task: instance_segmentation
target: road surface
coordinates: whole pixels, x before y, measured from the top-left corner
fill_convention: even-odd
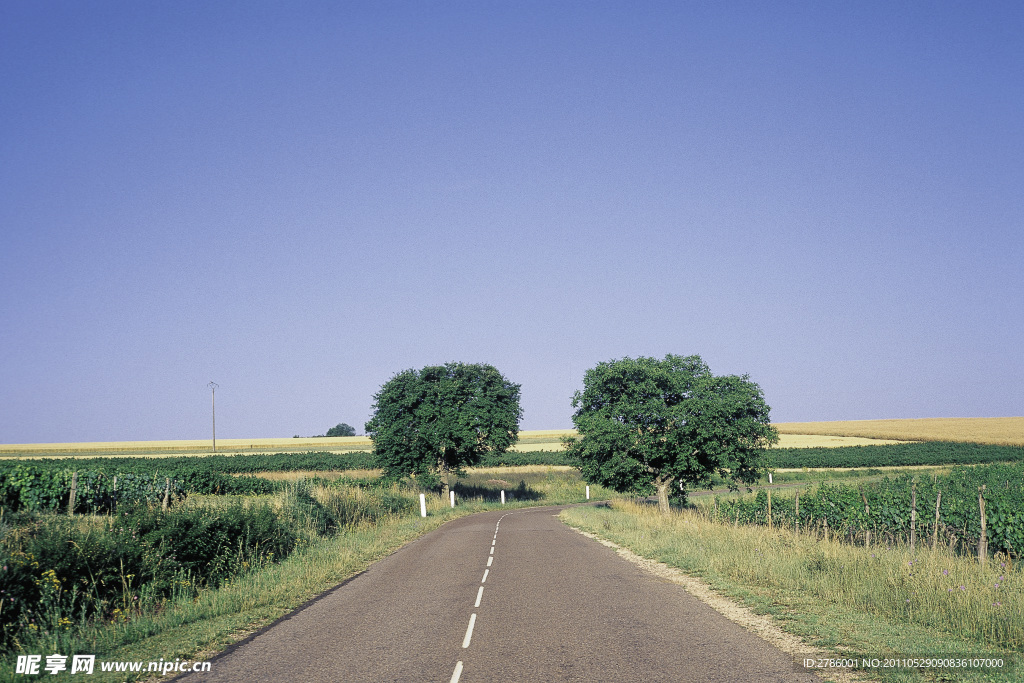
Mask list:
[[[186,683],[261,681],[350,682],[427,681],[468,683],[510,681],[726,683],[742,681],[819,683],[814,675],[795,671],[790,657],[708,607],[678,586],[649,575],[608,548],[569,529],[557,519],[558,507],[482,513],[455,520],[424,536],[319,599],[214,658],[210,672],[177,678]]]

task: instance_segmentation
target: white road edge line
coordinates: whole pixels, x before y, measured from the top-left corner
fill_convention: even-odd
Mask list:
[[[468,648],[470,644],[471,639],[477,615],[474,612],[471,616],[467,630],[462,645],[463,648]]]
[[[474,607],[479,609],[481,602],[481,600],[484,588],[485,587],[481,586],[479,588]]]
[[[489,572],[489,569],[485,569],[485,570],[481,583],[485,583]]]
[[[458,683],[463,669],[463,661],[458,661],[456,665],[452,676],[449,683]]]

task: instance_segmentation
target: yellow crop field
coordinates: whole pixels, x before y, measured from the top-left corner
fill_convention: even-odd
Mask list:
[[[0,444],[0,457],[32,457],[40,455],[65,454],[86,457],[109,456],[113,457],[130,456],[155,456],[206,455],[212,452],[211,439],[200,440],[125,441],[119,442],[39,443],[35,444]],[[317,451],[368,451],[373,448],[368,436],[350,437],[221,439],[217,438],[216,449],[218,454],[296,452]]]
[[[1002,445],[1024,445],[1024,417],[1002,417],[998,418],[938,418],[869,420],[822,422],[784,423],[775,424],[781,435],[823,435],[880,439],[894,439],[918,441],[946,441],[969,442]]]
[[[0,444],[0,458],[29,458],[47,455],[69,455],[75,457],[123,457],[128,456],[167,457],[191,455],[198,456],[211,454],[212,448],[210,440],[164,440],[159,441],[91,442],[68,443]],[[330,452],[372,451],[372,443],[367,436],[350,437],[222,439],[217,439],[217,454],[232,454],[322,451]],[[896,442],[862,435],[833,434],[820,431],[814,432],[781,433],[778,448],[836,447]],[[526,430],[519,433],[519,441],[512,449],[516,451],[562,450],[561,436],[576,435],[576,430]],[[810,426],[855,423],[790,423]],[[1024,418],[1012,418],[1023,422]]]
[[[822,435],[788,434],[780,434],[780,441],[776,448],[838,447],[866,445],[876,445],[905,442],[900,440]],[[560,431],[546,430],[542,432],[521,432],[519,442],[512,449],[520,452],[544,450],[558,451],[563,449],[563,444],[555,438],[562,435],[576,435],[575,430],[566,430]],[[533,434],[543,435],[542,437],[530,438]]]
[[[841,447],[845,446],[876,445],[903,442],[907,439],[900,440],[817,434],[780,434],[780,441],[776,448]],[[520,432],[520,440],[513,450],[520,451],[551,450],[562,450],[563,446],[559,439],[563,436],[572,436],[576,434],[576,430],[540,430]]]
[[[817,435],[807,434],[780,434],[780,440],[775,448],[824,448],[904,443],[908,440],[881,439],[877,438],[869,438],[854,436]]]

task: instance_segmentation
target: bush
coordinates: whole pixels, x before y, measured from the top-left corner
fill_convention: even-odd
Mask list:
[[[118,618],[152,605],[180,591],[219,586],[226,579],[259,564],[282,559],[295,549],[298,534],[267,505],[249,506],[238,504],[221,509],[184,509],[168,512],[142,507],[123,511],[107,519],[79,520],[57,516],[41,518],[32,528],[8,533],[0,545],[0,591],[4,628],[0,641],[2,648],[9,648],[16,636],[34,624],[62,624],[94,618]]]

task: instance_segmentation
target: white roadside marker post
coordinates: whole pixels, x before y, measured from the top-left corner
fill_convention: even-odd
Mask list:
[[[589,500],[590,498],[590,487],[588,484],[586,487],[586,499]]]
[[[452,489],[452,491],[450,491],[450,505],[453,509],[455,506],[455,493]]]
[[[505,505],[506,500],[505,499],[505,491],[503,490],[501,490],[501,504],[504,505]]]
[[[420,499],[420,507],[421,517],[426,517],[427,515],[426,511],[425,494],[421,493],[419,497]]]

